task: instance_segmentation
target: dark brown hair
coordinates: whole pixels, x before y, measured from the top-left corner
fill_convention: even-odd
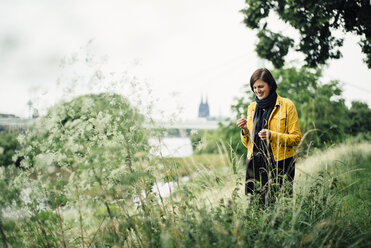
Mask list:
[[[261,69],[257,69],[252,75],[250,79],[250,86],[252,91],[254,91],[253,88],[254,83],[258,80],[261,79],[268,84],[271,90],[276,91],[277,87],[276,81],[275,80],[269,70],[265,68],[259,68]]]

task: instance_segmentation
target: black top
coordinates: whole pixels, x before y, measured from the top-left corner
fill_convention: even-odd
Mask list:
[[[254,147],[254,153],[258,152],[262,152],[264,154],[268,154],[268,151],[272,156],[272,152],[270,147],[268,144],[267,140],[264,141],[259,138],[258,133],[263,129],[268,129],[268,121],[276,103],[277,98],[277,94],[275,91],[271,91],[267,98],[260,100],[256,97],[255,96],[255,100],[257,103],[255,110],[253,122]]]

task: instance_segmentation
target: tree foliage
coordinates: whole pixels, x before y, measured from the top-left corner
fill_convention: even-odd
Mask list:
[[[256,46],[256,50],[260,57],[271,61],[275,67],[279,68],[283,66],[285,61],[284,62],[284,57],[288,52],[290,47],[292,47],[294,43],[294,40],[277,33],[272,32],[264,28],[258,32],[257,37],[260,39]]]
[[[352,135],[355,135],[359,133],[367,133],[371,132],[371,110],[366,103],[358,101],[353,101],[350,109],[348,114],[351,122],[349,129],[349,133]]]
[[[305,60],[308,66],[313,67],[323,64],[329,59],[339,59],[342,55],[339,49],[343,44],[343,38],[334,35],[334,31],[337,30],[357,34],[361,39],[360,44],[362,51],[367,57],[363,60],[371,69],[371,3],[367,0],[362,0],[340,1],[336,0],[324,1],[308,1],[296,0],[292,1],[280,0],[270,0],[266,1],[258,0],[246,0],[247,8],[240,10],[244,15],[244,22],[247,27],[259,30],[258,35],[259,41],[256,50],[259,56],[269,60],[278,68],[284,65],[284,58],[287,54],[290,47],[305,54]],[[300,41],[294,45],[292,38],[286,37],[286,34],[277,33],[267,30],[267,22],[266,20],[272,10],[286,23],[290,25],[298,31],[300,35]]]
[[[321,147],[325,144],[332,144],[344,140],[349,125],[348,110],[345,104],[345,100],[341,97],[342,91],[340,83],[335,80],[325,83],[321,80],[322,72],[320,69],[313,70],[304,67],[298,70],[294,68],[281,69],[277,69],[272,72],[277,81],[278,85],[277,91],[281,96],[289,98],[295,103],[299,117],[300,126],[303,133],[311,131],[304,143],[307,144],[311,143],[317,147]]]

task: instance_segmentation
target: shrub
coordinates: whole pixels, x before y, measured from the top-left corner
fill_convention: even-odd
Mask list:
[[[17,149],[19,149],[20,146],[18,141],[17,140],[17,136],[19,135],[19,131],[17,130],[6,130],[2,132],[0,132],[0,166],[8,166],[14,163],[12,159],[15,154]]]

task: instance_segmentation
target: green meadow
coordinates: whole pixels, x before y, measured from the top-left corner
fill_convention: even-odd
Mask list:
[[[7,194],[2,194],[3,215],[1,221],[3,246],[12,247],[218,247],[369,247],[371,238],[370,225],[371,203],[370,193],[371,159],[371,143],[348,144],[339,145],[323,151],[318,151],[307,157],[298,159],[293,196],[278,193],[274,204],[262,209],[255,197],[246,197],[243,192],[244,166],[241,159],[238,164],[232,165],[237,159],[225,153],[193,156],[184,158],[157,158],[153,161],[137,160],[135,167],[139,170],[124,179],[131,181],[131,194],[122,191],[122,182],[111,185],[101,182],[99,174],[91,183],[91,187],[84,187],[82,182],[71,180],[75,172],[62,172],[61,168],[49,174],[49,179],[41,184],[39,178],[30,191],[38,195],[39,199],[32,199],[32,193],[28,197],[30,202],[17,204],[17,198],[25,188],[14,183],[26,182],[19,170],[13,167],[2,168],[1,187],[7,189]],[[164,196],[153,190],[159,182],[172,184],[171,195]],[[158,169],[147,175],[147,168],[154,162]],[[58,181],[58,176],[66,179]],[[187,177],[186,181],[180,179]]]

